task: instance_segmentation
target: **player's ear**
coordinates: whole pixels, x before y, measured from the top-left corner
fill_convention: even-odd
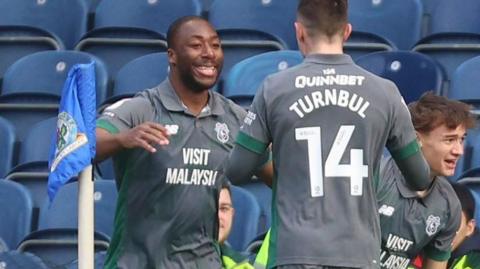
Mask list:
[[[167,52],[169,64],[172,65],[176,65],[177,59],[175,51],[171,48],[168,48]]]
[[[352,25],[349,23],[348,22],[345,26],[344,32],[343,35],[343,42],[346,42],[349,37],[350,37],[352,30]]]
[[[298,21],[297,21],[294,23],[296,36],[298,46],[300,51],[304,54],[305,54],[305,40],[306,30],[302,23]]]
[[[471,236],[474,233],[476,225],[476,220],[474,219],[472,219],[467,222],[467,229],[466,234],[467,236]]]

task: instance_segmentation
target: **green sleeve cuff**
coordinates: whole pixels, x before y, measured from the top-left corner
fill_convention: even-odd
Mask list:
[[[239,132],[236,141],[236,143],[244,147],[249,150],[258,154],[263,154],[265,151],[268,145],[249,136],[242,132]]]
[[[99,128],[107,130],[109,133],[114,134],[119,133],[119,131],[117,127],[116,127],[112,124],[106,120],[102,119],[98,119],[96,123],[96,127]]]
[[[445,261],[449,259],[451,255],[451,251],[450,250],[446,251],[441,251],[436,249],[430,248],[426,248],[425,251],[426,256],[431,259],[437,261]]]
[[[390,153],[395,160],[401,160],[406,159],[411,156],[415,154],[420,151],[420,147],[416,139],[414,139],[414,140],[405,146]]]

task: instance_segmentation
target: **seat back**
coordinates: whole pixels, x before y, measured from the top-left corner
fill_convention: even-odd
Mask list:
[[[0,178],[4,178],[9,171],[13,166],[13,162],[15,146],[15,130],[12,124],[4,118],[0,117],[0,174]]]
[[[227,240],[234,250],[243,251],[247,247],[249,242],[257,236],[260,213],[260,208],[254,196],[250,193],[240,187],[235,186],[231,186],[233,207],[235,208],[235,213],[232,230]]]
[[[39,257],[51,268],[65,268],[78,258],[78,229],[47,229],[45,230],[36,231],[26,236],[19,246],[18,251],[25,253],[32,253]],[[102,233],[94,232],[94,252],[96,253],[106,251],[109,245],[109,238]]]
[[[234,0],[215,0],[211,5],[209,11],[209,20],[216,29],[220,31],[227,29],[237,29],[252,30],[259,31],[271,34],[278,39],[283,41],[289,49],[297,49],[298,47],[295,35],[294,24],[296,20],[296,12],[298,1],[292,0],[244,0],[240,1]]]
[[[475,0],[463,0],[460,5],[454,1],[444,0],[435,0],[431,5],[427,5],[429,16],[428,26],[426,35],[430,35],[442,33],[451,33],[455,32],[460,33],[473,33],[480,34],[480,18],[478,15],[480,12],[480,2]]]
[[[10,249],[15,249],[22,239],[30,232],[31,226],[32,206],[32,202],[28,192],[22,185],[8,180],[0,180],[0,236],[5,242]]]
[[[0,25],[21,25],[37,27],[53,33],[61,39],[67,49],[72,49],[76,43],[87,30],[88,8],[83,0],[67,0],[41,1],[21,0],[11,1],[5,0],[0,2]],[[61,22],[58,21],[61,17]]]
[[[349,20],[352,25],[352,28],[356,31],[368,32],[382,37],[394,43],[399,49],[408,50],[419,40],[421,36],[423,9],[422,4],[420,0],[393,1],[383,0],[357,0],[353,1],[349,1]]]
[[[477,56],[466,61],[459,66],[458,67],[453,74],[451,82],[450,88],[447,93],[447,96],[452,99],[458,100],[474,105],[478,109],[480,109],[480,92],[478,88],[476,83],[478,79],[478,72],[480,69],[480,56]]]
[[[244,106],[248,106],[251,102],[258,88],[263,80],[269,75],[281,71],[298,64],[303,61],[303,57],[298,51],[286,50],[278,51],[269,52],[250,57],[234,65],[225,80],[223,88],[223,95]]]
[[[111,98],[107,102],[112,103],[120,99],[127,97],[131,97],[139,91],[157,86],[168,76],[169,65],[168,56],[164,51],[160,53],[155,53],[142,56],[124,65],[117,74],[114,80],[114,85]]]
[[[357,59],[356,63],[367,70],[371,72],[394,82],[399,89],[407,104],[418,99],[424,92],[431,91],[441,95],[444,77],[443,71],[439,65],[430,58],[419,53],[406,51],[393,51],[391,52],[378,52],[365,55]]]
[[[46,200],[40,211],[39,225],[39,229],[64,228],[78,228],[78,182],[72,182],[61,187],[51,204]],[[94,197],[95,231],[100,232],[110,237],[113,231],[113,222],[116,205],[117,195],[117,191],[114,180],[96,180],[94,183]]]
[[[271,226],[271,213],[272,193],[272,189],[262,182],[258,181],[253,181],[255,182],[250,182],[246,184],[241,185],[242,188],[253,194],[260,206],[261,214],[259,223],[258,234],[266,233]]]
[[[94,28],[111,27],[131,27],[147,29],[163,34],[166,34],[168,28],[173,21],[180,17],[190,15],[201,15],[201,6],[198,0],[141,0],[137,1],[125,0],[102,0],[98,5],[95,11],[95,23]]]

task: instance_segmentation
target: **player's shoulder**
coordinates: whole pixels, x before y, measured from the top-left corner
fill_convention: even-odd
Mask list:
[[[439,194],[446,200],[450,207],[450,208],[455,207],[460,207],[460,202],[451,184],[448,180],[447,178],[440,176],[435,179],[435,183],[437,187]]]
[[[226,97],[215,91],[211,91],[211,95],[214,99],[215,101],[214,105],[223,107],[227,116],[231,116],[238,120],[243,121],[243,120],[247,113],[246,109]]]

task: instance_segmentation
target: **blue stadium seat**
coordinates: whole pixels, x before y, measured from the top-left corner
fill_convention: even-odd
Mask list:
[[[460,64],[468,59],[480,55],[480,18],[478,15],[480,11],[480,2],[476,0],[466,0],[459,3],[454,1],[446,0],[434,0],[427,4],[428,19],[426,29],[425,37],[418,41],[417,45],[412,49],[428,55],[435,59],[443,66],[446,71],[448,79],[450,80],[454,71]]]
[[[396,84],[405,100],[406,103],[417,100],[425,91],[432,91],[437,94],[441,94],[444,77],[443,71],[437,63],[428,57],[419,53],[407,51],[393,51],[391,52],[378,52],[365,55],[357,59],[356,63],[367,70],[373,73],[390,80]]]
[[[5,178],[21,184],[28,189],[32,199],[33,211],[33,216],[32,229],[36,229],[38,219],[39,209],[43,204],[47,196],[48,162],[52,140],[56,132],[57,118],[53,117],[39,122],[30,127],[24,140],[20,146],[19,155],[19,162],[9,173]]]
[[[185,0],[181,1],[175,0],[144,0],[140,1],[122,0],[102,0],[98,5],[95,12],[95,24],[93,30],[86,34],[77,45],[76,50],[88,52],[97,56],[102,59],[106,63],[109,74],[113,78],[121,67],[125,64],[134,59],[147,54],[166,51],[167,47],[165,36],[168,28],[173,21],[178,18],[185,15],[201,15],[201,8],[200,3],[196,0]]]
[[[349,55],[355,60],[360,57],[367,54],[375,52],[386,51],[394,51],[398,50],[395,44],[388,40],[382,37],[368,32],[356,31],[352,31],[350,36],[343,46],[344,53]]]
[[[1,252],[0,250],[0,265],[3,265],[0,268],[11,269],[50,269],[40,258],[35,255],[31,253],[21,253],[17,251],[13,251]],[[7,267],[3,267],[4,264]]]
[[[131,97],[136,93],[141,90],[154,87],[161,83],[168,75],[169,65],[167,53],[162,52],[160,53],[156,53],[145,55],[133,60],[122,67],[117,74],[114,80],[114,85],[111,97],[105,103],[112,103],[123,98]]]
[[[453,74],[450,88],[447,93],[447,95],[449,98],[462,101],[472,105],[477,109],[480,109],[480,91],[476,83],[478,82],[480,66],[480,56],[478,56],[464,62],[457,68]]]
[[[61,187],[51,204],[47,199],[40,211],[39,230],[55,228],[77,228],[78,222],[78,182],[72,182]],[[111,180],[96,180],[94,183],[94,197],[95,231],[102,233],[109,237],[112,235],[114,223],[113,221],[117,197],[117,191],[115,181]]]
[[[10,249],[15,249],[20,241],[30,232],[31,226],[32,206],[32,202],[28,192],[22,185],[8,180],[0,180],[0,236]]]
[[[46,31],[38,28],[27,26],[4,26],[0,25],[0,83],[7,68],[16,61],[26,55],[41,51],[50,50],[60,50],[64,48],[63,44],[57,37]]]
[[[259,223],[258,234],[266,233],[271,226],[271,213],[272,193],[272,189],[262,182],[258,181],[253,181],[246,184],[240,186],[248,191],[253,194],[260,206],[261,212]]]
[[[216,29],[222,41],[222,47],[224,51],[224,62],[222,78],[226,76],[233,65],[248,57],[266,52],[287,49],[297,49],[294,25],[297,5],[297,1],[291,0],[244,0],[240,1],[234,0],[215,0],[211,5],[209,11],[209,20]]]
[[[245,59],[233,66],[231,70],[225,79],[223,90],[223,94],[237,103],[245,107],[249,105],[262,81],[269,75],[278,72],[287,68],[298,64],[303,61],[303,56],[297,51],[283,50],[281,51],[277,51],[269,52],[253,56]]]
[[[15,146],[15,130],[12,124],[5,119],[0,116],[0,150],[1,148],[0,155],[0,178],[4,178],[8,172],[13,166],[13,162]]]
[[[17,139],[22,142],[29,128],[37,122],[57,115],[59,102],[62,89],[70,67],[77,63],[87,63],[95,60],[97,96],[97,104],[99,104],[105,99],[107,91],[107,75],[104,65],[100,60],[89,54],[75,51],[44,51],[25,56],[9,67],[5,74],[3,82],[3,90],[0,96],[0,114],[16,125]]]
[[[48,268],[64,268],[74,262],[78,257],[78,233],[77,229],[69,229],[49,229],[36,231],[26,236],[18,247],[18,251],[22,253],[32,253],[41,258]],[[94,249],[95,253],[106,251],[109,245],[109,238],[105,235],[96,231],[94,234]]]
[[[421,35],[423,10],[421,0],[404,0],[400,1],[378,0],[355,0],[349,2],[349,20],[353,27],[354,31],[368,32],[384,38],[390,41],[402,50],[408,50],[420,39]]]
[[[256,199],[252,194],[240,187],[235,186],[231,186],[233,206],[235,209],[235,213],[233,225],[231,233],[226,241],[236,250],[241,251],[245,250],[249,242],[257,236],[258,232],[258,228],[261,211]]]
[[[13,1],[5,0],[0,0],[0,25],[18,25],[38,27],[47,31],[59,37],[67,49],[72,49],[76,43],[87,30],[87,16],[88,10],[84,0],[68,0],[42,1],[20,0]]]

